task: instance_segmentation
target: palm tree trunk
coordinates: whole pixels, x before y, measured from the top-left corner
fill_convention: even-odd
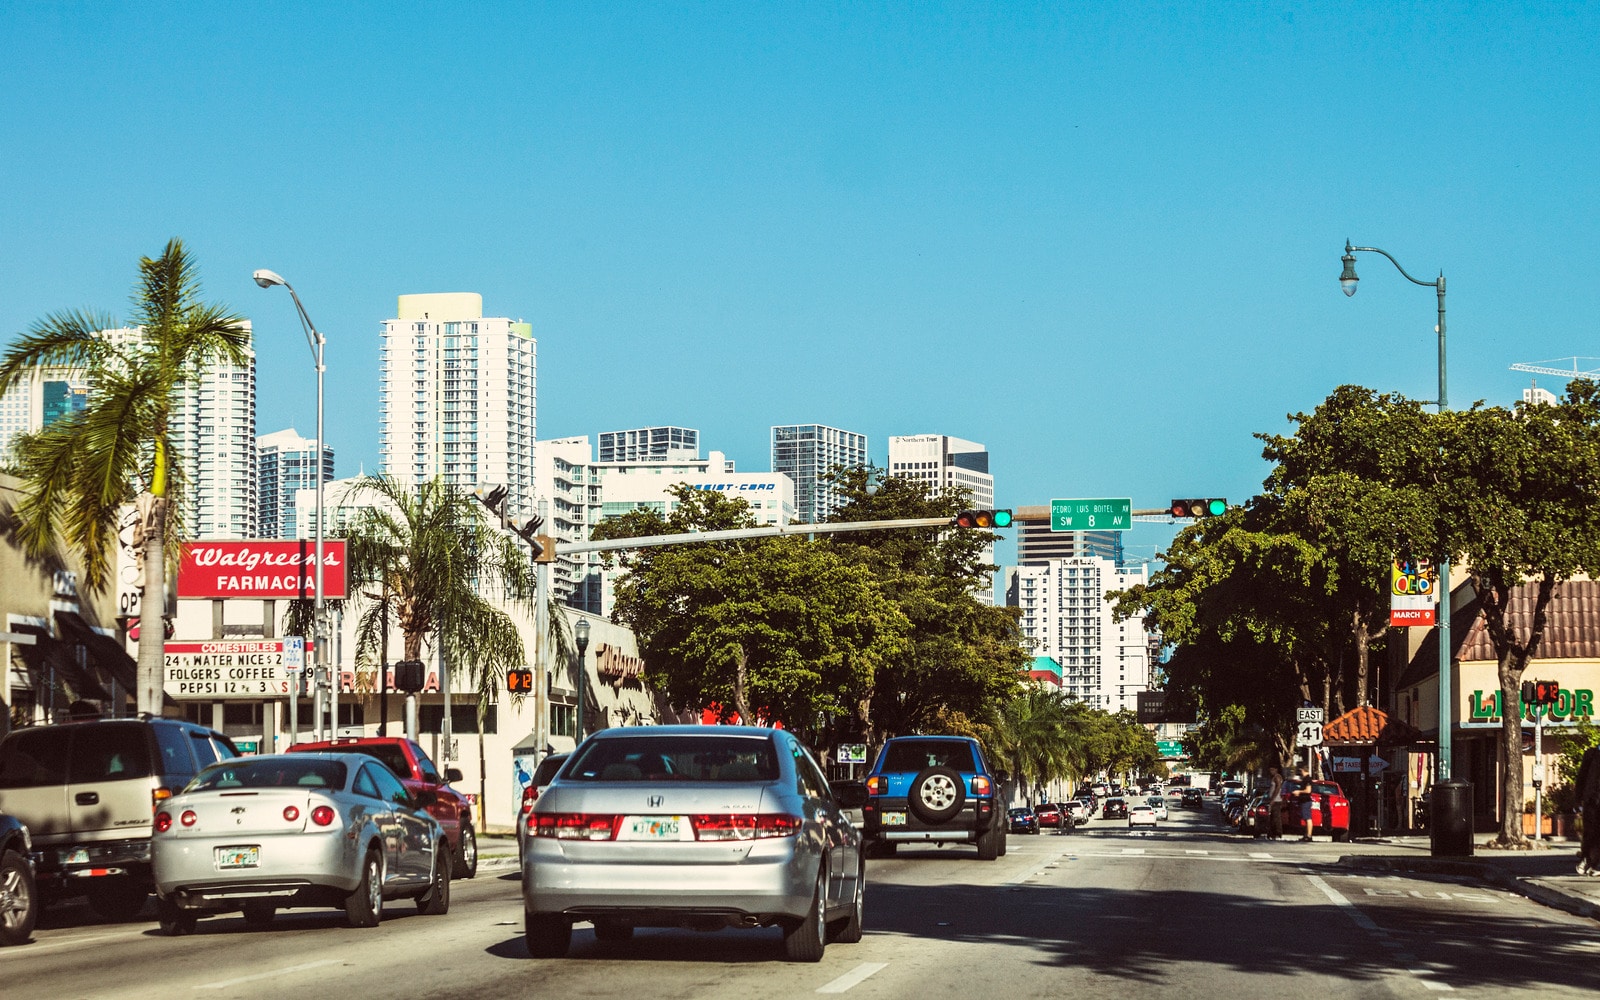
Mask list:
[[[164,497],[145,494],[148,513],[144,519],[143,534],[144,577],[140,601],[140,633],[138,650],[136,706],[139,714],[157,717],[162,714],[164,695],[165,585],[166,570],[164,541],[167,501]]]

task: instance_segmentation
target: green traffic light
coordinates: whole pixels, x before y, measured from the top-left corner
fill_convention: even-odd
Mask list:
[[[995,510],[993,516],[993,526],[997,528],[1003,528],[1011,526],[1012,522],[1012,512],[1009,510]]]
[[[1212,516],[1220,516],[1227,512],[1227,503],[1225,499],[1211,499],[1207,501],[1208,513]]]

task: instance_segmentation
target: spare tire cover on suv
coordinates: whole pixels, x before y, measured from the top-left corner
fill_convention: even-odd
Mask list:
[[[945,822],[958,814],[965,803],[965,783],[958,772],[948,767],[937,766],[924,769],[917,774],[910,785],[908,800],[908,808],[925,822],[935,824]]]

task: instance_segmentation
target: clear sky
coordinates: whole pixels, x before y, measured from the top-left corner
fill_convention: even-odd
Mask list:
[[[539,344],[539,436],[547,438],[656,424],[689,425],[746,471],[770,469],[770,425],[814,421],[866,433],[880,463],[890,434],[947,433],[987,444],[1002,506],[1108,495],[1159,508],[1175,495],[1250,496],[1266,473],[1253,432],[1278,432],[1344,382],[1431,399],[1436,395],[1435,297],[1375,255],[1360,256],[1361,293],[1348,300],[1337,286],[1343,240],[1387,249],[1417,278],[1448,277],[1449,401],[1510,403],[1530,381],[1509,364],[1597,354],[1592,262],[1600,255],[1600,5],[1544,3],[574,4],[232,4],[7,3],[0,23],[0,338],[64,307],[125,311],[138,259],[180,235],[198,257],[207,293],[253,319],[258,353],[258,430],[315,430],[312,360],[287,294],[251,283],[258,266],[286,275],[327,337],[327,427],[341,476],[377,466],[377,335],[404,292],[480,291],[487,313],[531,321]],[[1138,555],[1172,529],[1138,528],[1126,540]]]

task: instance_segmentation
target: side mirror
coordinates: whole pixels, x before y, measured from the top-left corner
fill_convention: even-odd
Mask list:
[[[862,781],[845,780],[832,783],[831,788],[834,801],[842,809],[860,809],[867,803],[869,797],[866,786]]]
[[[455,783],[463,781],[463,773],[459,768],[453,767],[447,767],[445,774],[445,781],[448,783]]]

